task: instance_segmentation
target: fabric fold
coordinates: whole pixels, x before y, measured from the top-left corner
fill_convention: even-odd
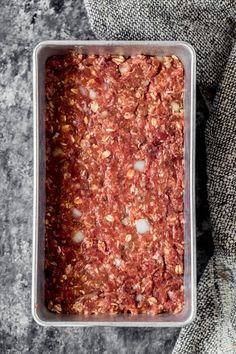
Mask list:
[[[193,45],[197,54],[197,82],[202,92],[206,93],[212,91],[217,92],[209,103],[211,115],[207,123],[206,134],[208,189],[208,197],[215,249],[213,256],[210,260],[199,283],[197,300],[198,304],[197,317],[193,323],[182,329],[174,350],[175,354],[192,354],[196,353],[217,354],[235,353],[236,347],[236,3],[232,0],[225,0],[218,2],[212,0],[174,1],[132,0],[128,1],[120,0],[84,0],[92,28],[98,39],[135,40],[184,40]]]

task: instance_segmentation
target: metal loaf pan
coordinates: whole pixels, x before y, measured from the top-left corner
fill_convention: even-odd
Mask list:
[[[37,45],[34,51],[33,58],[34,113],[34,204],[33,227],[33,261],[32,284],[32,315],[38,324],[48,326],[112,326],[147,327],[168,327],[181,326],[189,323],[194,319],[196,310],[196,252],[195,229],[195,98],[196,94],[195,85],[195,64],[196,58],[194,49],[188,43],[175,41],[171,42],[147,41],[45,41]],[[184,151],[185,167],[185,179],[184,212],[185,218],[184,237],[185,243],[184,264],[185,268],[184,276],[185,306],[182,312],[178,314],[142,315],[93,315],[89,316],[73,315],[58,315],[47,310],[44,300],[44,234],[45,192],[45,129],[44,125],[45,115],[45,88],[44,84],[45,74],[45,64],[48,57],[55,55],[64,54],[74,49],[86,54],[109,54],[132,55],[138,54],[155,55],[177,55],[184,65],[185,73],[185,94],[184,101],[185,135]]]

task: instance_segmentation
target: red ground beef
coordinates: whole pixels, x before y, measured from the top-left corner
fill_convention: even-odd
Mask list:
[[[183,65],[176,56],[161,57],[138,55],[134,57],[82,55],[74,52],[64,56],[51,57],[47,62],[46,69],[46,213],[45,221],[46,233],[46,256],[45,263],[47,308],[58,313],[90,314],[105,313],[143,313],[180,312],[184,304],[183,273],[184,240],[183,229],[183,203],[184,169],[183,156],[184,134],[183,100],[184,78]]]

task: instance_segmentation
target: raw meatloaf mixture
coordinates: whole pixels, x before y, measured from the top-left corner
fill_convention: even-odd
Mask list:
[[[46,233],[46,256],[45,263],[47,307],[53,312],[74,314],[131,313],[157,314],[163,312],[179,313],[184,305],[183,272],[184,238],[183,197],[184,175],[183,153],[184,135],[183,98],[184,73],[182,64],[176,56],[163,57],[138,55],[132,57],[83,55],[73,52],[67,55],[48,58],[46,66],[46,215],[45,221]]]

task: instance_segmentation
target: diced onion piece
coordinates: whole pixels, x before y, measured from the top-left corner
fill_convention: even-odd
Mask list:
[[[145,169],[145,161],[136,161],[133,166],[135,167],[133,168],[137,171],[143,172]]]
[[[97,97],[97,95],[95,91],[91,89],[90,88],[89,95],[91,99],[96,99]]]
[[[129,224],[129,219],[130,218],[126,217],[122,219],[122,224],[126,226]]]
[[[135,223],[136,229],[138,233],[142,234],[146,233],[150,231],[150,225],[147,219],[138,219],[140,220],[136,220]]]
[[[121,266],[122,260],[120,258],[116,258],[114,261],[115,266],[119,268]]]
[[[74,234],[73,239],[76,243],[82,242],[80,241],[83,241],[84,237],[84,233],[82,231],[78,231]]]
[[[86,95],[87,92],[85,87],[81,86],[80,85],[79,89],[82,95]]]
[[[82,216],[82,214],[80,210],[76,208],[73,208],[72,211],[73,216],[77,218],[78,217]]]

